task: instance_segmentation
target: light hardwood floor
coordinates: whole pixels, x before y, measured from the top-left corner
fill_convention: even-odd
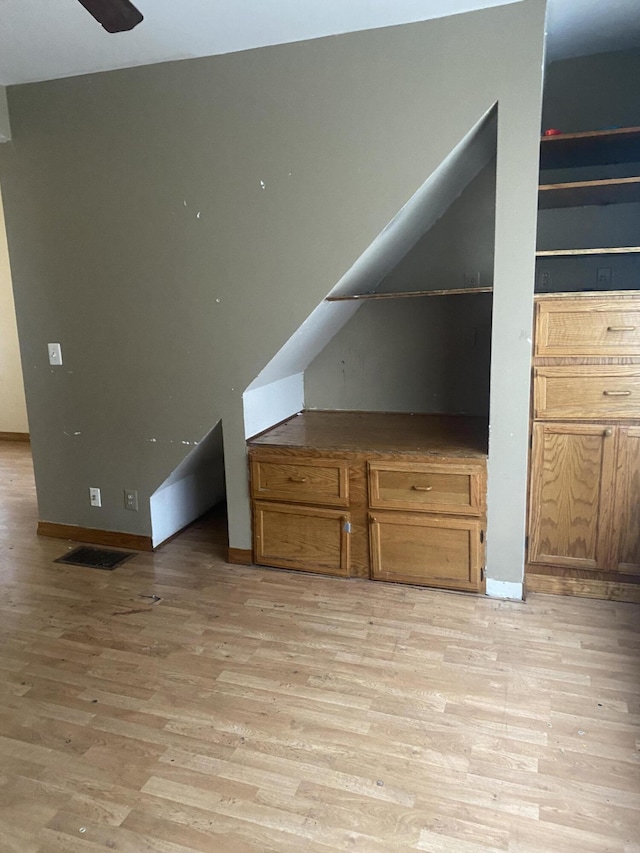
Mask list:
[[[35,537],[36,514],[29,446],[0,442],[0,850],[4,853],[148,853],[241,853],[275,851],[428,851],[432,853],[595,853],[640,851],[640,605],[535,595],[524,605],[409,587],[225,565],[224,518],[212,516],[154,554],[143,554],[112,572],[53,564],[68,543]]]

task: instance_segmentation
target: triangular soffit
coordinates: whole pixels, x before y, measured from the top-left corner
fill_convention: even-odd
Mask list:
[[[218,421],[214,427],[198,442],[194,442],[194,447],[155,491],[154,494],[186,478],[208,466],[219,464],[223,454],[222,445],[222,422]],[[190,443],[185,441],[185,445]]]
[[[493,106],[454,148],[361,255],[327,296],[345,296],[374,292],[399,262],[440,219],[471,182],[496,154],[497,107]],[[309,316],[246,390],[252,390],[295,374],[302,373],[333,337],[351,318],[362,302],[323,302]]]

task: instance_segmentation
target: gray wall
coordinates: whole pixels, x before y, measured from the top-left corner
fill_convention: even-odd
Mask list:
[[[553,62],[547,68],[545,75],[542,125],[543,129],[552,127],[567,132],[587,131],[612,126],[637,126],[640,122],[640,97],[638,93],[638,82],[640,78],[640,50],[598,54]]]
[[[307,408],[438,413],[463,413],[488,416],[491,325],[491,294],[391,300],[373,300],[363,304],[358,312],[308,368],[305,374],[305,400]]]
[[[543,128],[554,127],[567,132],[593,130],[613,126],[640,126],[640,97],[638,93],[640,78],[640,50],[600,54],[551,63],[546,73],[543,107]],[[540,211],[537,246],[542,249],[560,249],[570,247],[640,246],[640,203]],[[640,257],[635,255],[558,259],[538,259],[535,289],[542,291],[569,291],[589,289],[637,289],[640,275]],[[556,181],[586,180],[640,174],[640,150],[638,162],[542,173],[544,183]],[[602,267],[611,270],[611,283],[607,286],[598,283],[598,272]]]
[[[499,102],[495,306],[501,315],[492,349],[507,366],[494,379],[492,397],[493,442],[489,501],[496,577],[520,575],[522,563],[527,432],[529,353],[526,337],[531,322],[537,133],[539,125],[544,0],[528,0],[508,6],[425,23],[220,56],[9,88],[13,141],[0,149],[0,177],[4,193],[41,519],[149,534],[148,498],[185,456],[185,441],[199,441],[221,417],[223,422],[231,546],[245,549],[251,545],[241,393],[454,146],[495,102]],[[65,367],[52,371],[46,363],[46,342],[62,341]],[[137,514],[122,509],[121,488],[138,488],[143,509]],[[100,485],[107,497],[101,511],[88,507],[87,487]]]
[[[307,407],[363,410],[468,413],[488,416],[491,330],[491,294],[470,296],[417,298],[366,302],[305,371],[305,399]],[[482,286],[491,286],[493,282],[495,199],[495,161],[484,168],[441,218],[419,241],[377,288],[378,292],[395,292],[463,287],[465,272],[479,271]]]

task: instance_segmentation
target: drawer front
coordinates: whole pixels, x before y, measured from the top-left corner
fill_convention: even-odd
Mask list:
[[[263,458],[251,456],[251,494],[253,498],[271,500],[280,500],[339,507],[346,507],[349,503],[349,488],[348,465],[346,461],[308,458],[280,457]]]
[[[369,500],[371,508],[392,509],[478,515],[484,513],[485,475],[484,466],[455,463],[370,462],[368,467],[369,481]]]
[[[602,367],[587,365],[583,366],[542,367],[534,370],[534,417],[541,420],[558,419],[577,419],[640,418],[640,366],[610,366]]]
[[[482,528],[480,520],[444,518],[411,514],[381,512],[370,515],[370,537],[372,576],[375,580],[392,581],[470,591],[479,591],[481,584],[481,568],[483,560]]]
[[[254,560],[257,564],[316,572],[340,576],[348,576],[350,571],[350,514],[328,509],[303,507],[275,503],[255,502],[253,508],[254,540]]]
[[[535,355],[542,357],[602,356],[631,356],[640,354],[640,301],[631,299],[613,300],[584,298],[537,302]]]

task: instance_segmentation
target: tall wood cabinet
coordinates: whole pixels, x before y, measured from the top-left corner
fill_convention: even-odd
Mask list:
[[[640,293],[609,293],[560,294],[536,297],[532,400],[532,426],[527,587],[532,590],[640,600]]]

